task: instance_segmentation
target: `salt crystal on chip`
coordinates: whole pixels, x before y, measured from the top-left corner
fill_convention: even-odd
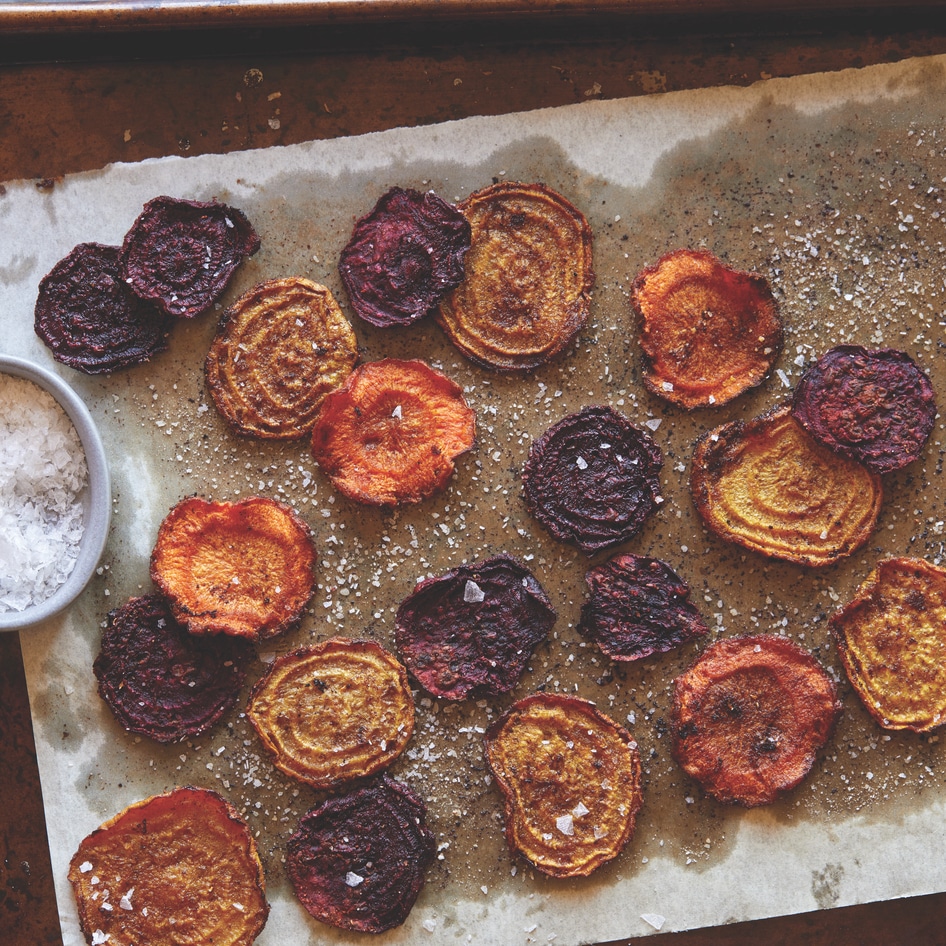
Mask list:
[[[465,603],[475,603],[485,601],[485,594],[478,584],[472,580],[468,580],[465,585],[463,598]]]

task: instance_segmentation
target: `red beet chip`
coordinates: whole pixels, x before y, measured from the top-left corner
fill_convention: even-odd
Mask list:
[[[697,636],[705,634],[708,629],[699,612],[689,599],[689,585],[666,563],[658,559],[623,553],[585,573],[591,596],[582,609],[579,631],[599,646],[603,653],[617,661],[629,661],[668,651]]]
[[[125,238],[122,250],[122,264],[126,282],[138,296],[152,302],[169,315],[181,317],[194,317],[209,308],[223,292],[238,265],[259,249],[260,239],[241,210],[216,202],[200,202],[160,196],[147,203]]]
[[[214,726],[235,704],[254,653],[248,642],[227,635],[194,637],[175,621],[163,596],[154,594],[132,599],[108,615],[108,624],[102,638],[100,651],[93,664],[100,694],[125,729],[167,743],[194,736]]]
[[[119,260],[120,248],[96,243],[84,243],[77,246],[40,281],[34,316],[34,329],[58,362],[89,374],[107,373],[144,362],[167,347],[167,336],[172,321],[130,291],[124,280]]]
[[[936,413],[935,395],[929,379],[905,352],[894,349],[869,350],[855,344],[832,348],[805,371],[795,390],[791,414],[811,436],[835,452],[855,460],[879,474],[900,469],[918,458],[933,429]]]
[[[556,539],[576,544],[588,553],[617,544],[636,535],[662,500],[658,478],[662,463],[662,452],[649,434],[633,425],[622,415],[606,406],[591,406],[566,417],[550,428],[533,443],[522,474],[525,501],[529,510]]]
[[[412,675],[432,696],[459,701],[470,695],[495,695],[507,692],[517,685],[534,648],[546,638],[557,617],[548,596],[529,570],[512,557],[504,554],[474,564],[461,566],[443,575],[420,582],[397,610],[394,638],[400,657]]]
[[[341,253],[339,271],[355,313],[373,326],[386,327],[409,324],[421,318],[438,305],[443,296],[462,281],[464,274],[463,259],[471,244],[471,225],[458,210],[431,191],[422,194],[414,190],[394,187],[381,197],[373,210],[356,223],[352,237]]]
[[[426,806],[407,786],[385,775],[375,782],[344,795],[333,797],[304,815],[296,832],[289,838],[286,861],[287,874],[300,902],[315,919],[339,928],[364,932],[380,933],[403,924],[425,882],[425,873],[434,856],[435,838],[425,824]]]

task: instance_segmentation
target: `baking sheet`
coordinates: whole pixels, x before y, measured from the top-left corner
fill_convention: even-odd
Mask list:
[[[505,22],[518,17],[609,16],[635,17],[708,16],[739,14],[784,14],[789,16],[847,12],[881,12],[904,8],[894,0],[691,0],[598,0],[590,11],[587,0],[212,0],[206,3],[195,0],[1,0],[0,5],[0,29],[27,32],[98,30],[137,30],[212,27],[299,25],[405,21],[491,20]],[[909,6],[913,14],[942,4],[942,0],[911,0]]]
[[[820,572],[766,560],[707,536],[693,512],[686,485],[691,443],[705,428],[760,412],[785,398],[807,362],[836,343],[905,348],[946,392],[942,357],[943,305],[946,56],[848,72],[570,107],[225,156],[157,160],[68,177],[46,191],[29,182],[8,182],[0,195],[0,348],[54,368],[78,388],[97,418],[110,453],[114,483],[114,524],[100,574],[68,614],[22,637],[65,946],[82,943],[65,869],[81,838],[127,804],[182,783],[220,790],[242,811],[260,843],[273,910],[259,943],[362,941],[312,921],[294,901],[281,867],[284,843],[303,813],[323,796],[275,772],[239,711],[204,738],[166,748],[123,732],[97,696],[91,669],[106,611],[149,589],[148,560],[158,524],[175,501],[195,492],[220,500],[261,493],[292,503],[314,528],[319,552],[318,591],[299,629],[263,646],[251,683],[276,653],[334,635],[369,636],[393,646],[393,612],[418,579],[505,548],[525,560],[551,595],[560,616],[552,635],[537,651],[520,686],[508,698],[454,705],[418,696],[413,742],[391,770],[427,799],[440,853],[407,924],[378,938],[386,944],[442,940],[485,945],[552,941],[563,946],[945,890],[946,760],[940,738],[878,730],[842,679],[845,717],[806,783],[774,806],[749,812],[714,804],[681,774],[669,755],[667,728],[672,678],[693,660],[703,643],[626,667],[612,665],[576,634],[586,568],[600,561],[554,541],[524,512],[518,475],[533,436],[587,403],[608,403],[652,430],[665,455],[662,511],[624,549],[665,559],[687,579],[715,638],[749,632],[785,632],[814,650],[834,676],[841,672],[825,624],[884,553],[944,558],[941,421],[920,461],[886,478],[884,508],[870,545],[845,562]],[[417,506],[391,512],[361,507],[336,496],[302,445],[259,444],[230,434],[208,399],[201,366],[216,324],[213,314],[176,327],[169,350],[150,364],[107,378],[87,378],[55,364],[32,332],[32,309],[40,277],[79,241],[119,242],[145,201],[159,194],[228,201],[244,209],[262,236],[262,250],[239,270],[224,303],[262,279],[301,274],[326,284],[347,304],[334,266],[353,224],[391,184],[434,189],[447,199],[459,199],[494,180],[541,180],[571,198],[593,225],[597,279],[590,322],[566,356],[524,377],[497,376],[466,363],[431,322],[393,333],[355,325],[364,361],[387,356],[424,357],[461,383],[478,415],[478,446],[461,460],[448,491]],[[621,856],[586,880],[556,881],[539,875],[504,848],[498,793],[487,777],[481,732],[513,699],[540,688],[591,698],[638,739],[645,765],[645,801],[635,836]],[[644,392],[627,289],[640,268],[677,246],[704,246],[734,265],[769,276],[787,322],[787,344],[776,370],[761,388],[728,406],[687,415]]]

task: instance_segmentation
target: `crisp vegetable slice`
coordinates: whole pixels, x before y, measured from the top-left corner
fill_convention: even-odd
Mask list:
[[[404,784],[385,775],[373,783],[329,799],[306,814],[287,845],[286,870],[297,897],[308,912],[319,921],[342,929],[379,934],[404,923],[425,883],[425,872],[434,858],[435,838],[426,825],[426,804]]]
[[[431,191],[422,194],[416,190],[394,187],[382,196],[372,211],[356,223],[351,239],[340,255],[339,270],[353,308],[358,316],[372,325],[386,327],[412,324],[434,309],[446,293],[460,283],[464,274],[464,258],[470,246],[470,225],[461,212]]]
[[[542,872],[554,877],[586,876],[618,855],[631,837],[642,800],[640,759],[636,743],[628,732],[584,699],[548,693],[531,695],[517,702],[487,730],[486,738],[487,760],[504,800],[505,833],[508,844]]]
[[[253,689],[246,714],[278,768],[287,774],[322,789],[331,789],[356,779],[370,776],[390,765],[406,747],[414,728],[414,704],[405,669],[392,655],[374,641],[335,638],[278,657]]]
[[[609,406],[591,406],[565,417],[534,441],[522,473],[524,497],[527,508],[556,539],[576,544],[588,553],[617,544],[635,536],[663,500],[660,494],[659,473],[663,462],[662,453],[653,438]]]
[[[310,528],[290,507],[269,498],[252,497],[235,502],[217,502],[191,496],[173,507],[161,524],[151,558],[151,579],[169,600],[173,615],[193,633],[206,634],[224,633],[256,640],[272,637],[288,629],[298,620],[314,589],[314,550]]]
[[[209,389],[219,413],[241,434],[266,439],[297,439],[310,432],[325,396],[343,384],[358,361],[357,342],[353,331],[329,289],[299,276],[262,282],[243,295],[224,313],[206,359],[205,370]]]
[[[455,458],[473,447],[475,440],[475,414],[469,407],[458,384],[420,360],[386,359],[363,364],[353,372],[344,386],[326,397],[312,431],[312,450],[317,463],[341,493],[351,499],[376,506],[418,502],[445,487],[453,471]]]
[[[173,320],[134,294],[125,283],[119,262],[120,248],[94,243],[84,243],[77,246],[41,280],[34,312],[34,329],[58,362],[88,374],[104,374],[146,362],[167,347],[167,338]]]
[[[686,409],[724,404],[762,381],[773,367],[783,345],[783,328],[776,301],[764,277],[730,268],[707,251],[683,249],[667,254],[638,275],[632,287],[632,304],[640,319],[641,345],[644,355],[644,381],[649,391]]]
[[[707,432],[697,443],[691,465],[690,487],[695,507],[715,535],[767,556],[814,567],[830,565],[861,547],[872,534],[881,508],[882,488],[879,476],[853,460],[835,454],[812,439],[793,418],[789,407],[779,407],[747,422],[736,421]]]
[[[789,639],[778,635],[757,635],[717,641],[675,682],[672,722],[673,752],[682,768],[718,801],[752,807],[768,804],[800,783],[810,771],[818,751],[829,739],[841,711],[835,685],[811,653]]]
[[[184,786],[133,804],[100,826],[82,841],[71,861],[68,875],[74,891],[82,932],[92,946],[174,946],[206,944],[217,946],[250,946],[263,928],[269,913],[262,868],[254,840],[235,808],[214,791]]]
[[[847,676],[864,705],[880,726],[892,730],[905,729],[925,733],[946,723],[946,570],[921,559],[898,557],[881,561],[858,589],[852,600],[833,615],[829,623]]]
[[[832,348],[806,369],[795,390],[792,407],[793,416],[814,438],[836,452],[856,460],[875,472],[883,474],[902,468],[919,457],[934,427],[936,414],[935,396],[930,380],[906,353],[895,349],[867,349],[853,344]]]
[[[410,672],[429,693],[440,698],[458,700],[477,695],[496,695],[510,691],[518,682],[536,646],[546,638],[556,618],[551,602],[531,572],[513,557],[503,554],[483,561],[458,567],[442,575],[421,581],[398,608],[395,626],[396,648]]]
[[[147,203],[125,237],[121,253],[121,262],[125,280],[135,293],[171,316],[191,318],[207,310],[222,294],[242,259],[256,253],[260,246],[259,237],[242,211],[222,203],[194,201],[160,195]]]
[[[594,278],[591,229],[583,215],[568,200],[545,185],[502,182],[473,193],[458,206],[472,226],[472,243],[465,260],[466,278],[442,301],[436,318],[452,342],[467,357],[484,367],[507,371],[523,371],[538,367],[564,351],[587,321]]]
[[[627,553],[617,556],[585,573],[590,596],[582,609],[579,631],[595,643],[608,656],[617,661],[629,661],[668,651],[709,631],[702,617],[690,599],[688,585],[667,563],[657,559]]]
[[[127,731],[144,735],[164,743],[177,741],[206,731],[218,722],[235,704],[254,653],[250,642],[225,635],[213,637],[192,635],[175,620],[165,599],[160,595],[153,594],[132,599],[110,613],[99,651],[92,665],[100,694]]]

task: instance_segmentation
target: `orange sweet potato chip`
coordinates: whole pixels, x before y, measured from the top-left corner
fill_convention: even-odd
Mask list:
[[[68,875],[74,891],[82,931],[89,944],[115,946],[180,946],[184,944],[213,944],[217,946],[251,946],[268,918],[263,871],[253,837],[235,809],[216,792],[185,786],[134,804],[107,821],[82,841],[70,864]]]
[[[486,733],[487,761],[504,798],[506,839],[511,849],[519,852],[539,870],[553,877],[586,876],[619,854],[632,835],[642,799],[640,758],[637,746],[630,734],[586,700],[555,694],[535,694],[516,702]]]
[[[466,402],[458,385],[441,373],[420,360],[386,359],[363,364],[353,372],[344,386],[326,397],[313,429],[312,450],[318,464],[342,495],[365,504],[386,505],[418,502],[445,487],[453,471],[455,458],[473,447],[475,440],[475,415]]]
[[[194,634],[224,633],[256,640],[273,637],[297,622],[314,589],[314,548],[309,527],[290,507],[269,498],[254,497],[234,502],[216,502],[193,496],[175,505],[162,522],[151,558],[151,579],[169,600],[174,617]]]
[[[385,770],[406,747],[414,727],[414,705],[405,667],[374,641],[334,638],[315,646],[304,648],[277,658],[267,674],[255,685],[246,713],[279,770],[324,790]]]
[[[241,297],[224,314],[204,365],[209,389],[219,413],[241,434],[267,439],[296,439],[310,431],[324,397],[344,382],[357,362],[356,336],[329,289],[299,276],[260,283]]]
[[[926,732],[946,723],[946,570],[920,559],[903,557],[881,561],[860,587],[851,601],[832,616],[830,624],[846,674],[868,711],[883,728]]]
[[[717,641],[675,682],[672,722],[673,752],[682,768],[718,801],[752,807],[767,804],[799,784],[810,771],[818,751],[830,736],[842,709],[833,682],[810,653],[784,636],[758,635]]]
[[[594,277],[592,258],[592,232],[584,216],[568,200],[544,185],[502,182],[471,194],[458,208],[471,224],[472,242],[465,259],[466,277],[441,304],[436,319],[462,354],[484,367],[507,371],[530,370],[564,352],[587,320]]]
[[[692,461],[690,486],[694,504],[706,523],[717,536],[768,556],[815,567],[830,565],[864,545],[874,529],[881,505],[882,489],[880,478],[857,462],[835,454],[812,439],[793,418],[789,407],[779,407],[747,422],[735,421],[710,431],[698,441]]]
[[[670,253],[640,273],[632,286],[632,304],[640,319],[641,345],[645,356],[644,383],[655,394],[686,409],[724,404],[762,381],[771,370],[783,344],[783,331],[777,305],[764,277],[732,269],[706,251],[683,249]]]

